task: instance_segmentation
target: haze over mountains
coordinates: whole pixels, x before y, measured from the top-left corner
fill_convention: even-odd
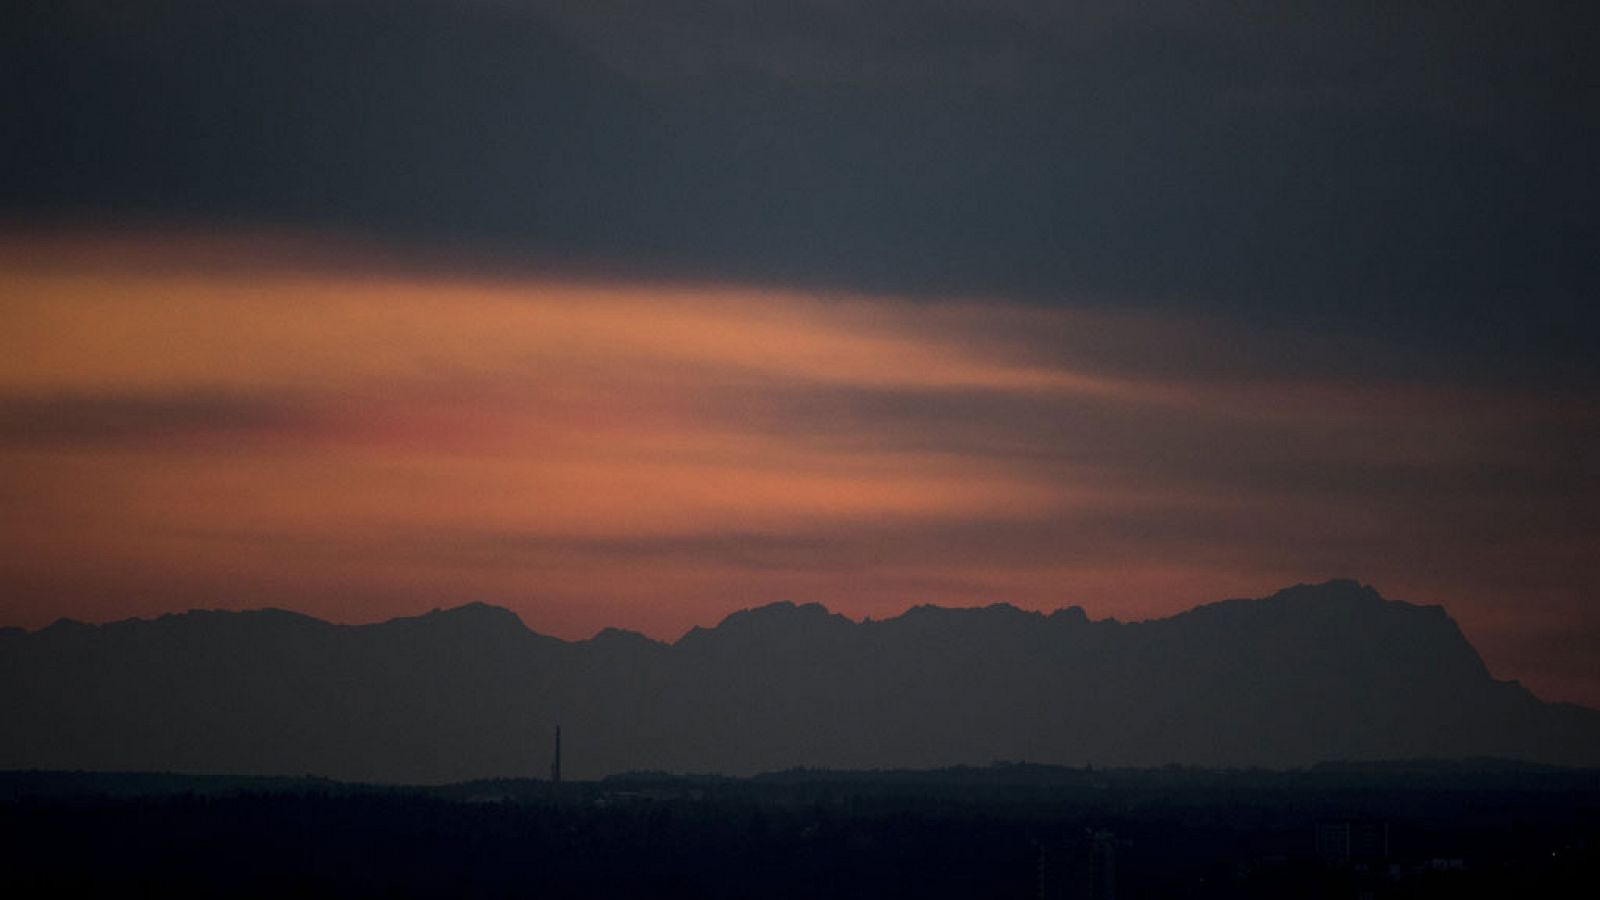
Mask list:
[[[928,767],[1010,760],[1076,765],[1202,765],[1290,767],[1331,760],[1493,756],[1559,764],[1600,765],[1600,711],[1542,702],[1515,682],[1496,681],[1443,608],[1391,601],[1352,581],[1289,588],[1263,600],[1228,600],[1147,622],[1091,621],[1077,606],[1042,615],[1001,604],[972,610],[918,606],[893,619],[857,623],[817,605],[774,604],[733,614],[714,628],[696,628],[672,645],[610,628],[588,641],[566,642],[530,631],[508,610],[477,604],[369,625],[337,625],[281,610],[190,613],[95,626],[64,620],[36,632],[0,631],[0,767],[321,775],[349,780],[440,782],[482,777],[544,775],[556,724],[565,734],[564,773],[581,778],[639,769],[742,774],[800,766],[837,768]]]

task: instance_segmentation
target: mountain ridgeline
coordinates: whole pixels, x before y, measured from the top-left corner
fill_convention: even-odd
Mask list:
[[[0,629],[0,767],[321,775],[339,779],[425,783],[545,773],[556,724],[565,731],[564,771],[579,779],[635,769],[742,774],[804,766],[847,769],[936,767],[1007,760],[1094,766],[1198,765],[1292,767],[1328,760],[1494,757],[1573,765],[1600,765],[1600,711],[1540,701],[1515,682],[1496,681],[1443,609],[1386,600],[1365,585],[1339,581],[1291,588],[1264,599],[1225,601],[1145,622],[1092,621],[1076,606],[1046,615],[1004,605],[967,609],[918,606],[893,619],[856,623],[816,605],[775,604],[732,614],[713,629],[696,628],[672,645],[611,628],[586,641],[566,642],[529,631],[510,611],[478,604],[370,625],[342,626],[283,611],[197,612],[95,626],[64,620],[36,632]]]

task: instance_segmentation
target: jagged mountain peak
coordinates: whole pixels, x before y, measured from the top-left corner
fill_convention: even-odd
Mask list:
[[[330,623],[308,615],[275,607],[265,607],[256,609],[236,610],[214,609],[195,609],[180,613],[165,614],[153,620],[134,619],[110,624],[106,627],[145,624],[149,621],[195,627],[203,627],[210,623],[223,622],[232,624],[243,623],[268,623],[276,625],[327,627]]]
[[[1075,623],[1087,623],[1089,619],[1086,611],[1083,607],[1075,605],[1056,609],[1047,616],[1047,620]]]
[[[923,604],[915,606],[898,616],[882,621],[881,627],[891,630],[931,631],[957,635],[967,635],[978,640],[980,635],[1001,633],[1010,634],[1032,631],[1048,620],[1044,613],[1025,610],[1008,603],[999,602],[979,607],[949,607],[933,604]]]
[[[830,611],[818,602],[797,604],[787,600],[736,611],[726,616],[713,628],[693,627],[672,644],[674,650],[684,652],[749,653],[780,645],[796,651],[851,633],[857,626],[853,620]]]
[[[664,644],[636,631],[606,626],[589,639],[580,643],[592,647],[614,647],[626,649],[643,648],[662,648]]]
[[[736,611],[727,615],[712,629],[695,628],[690,632],[732,634],[795,627],[814,627],[820,625],[849,625],[854,623],[846,617],[832,612],[820,603],[812,602],[797,604],[790,601],[779,601]]]
[[[1371,615],[1417,615],[1447,619],[1442,607],[1424,606],[1386,598],[1373,587],[1348,579],[1335,579],[1319,583],[1303,583],[1279,590],[1265,597],[1255,598],[1237,598],[1202,604],[1175,615],[1159,619],[1144,620],[1144,624],[1157,624],[1184,619],[1273,620],[1306,622],[1357,621]]]
[[[1265,599],[1274,602],[1334,602],[1371,604],[1393,602],[1386,599],[1374,588],[1353,579],[1335,578],[1319,583],[1301,583],[1277,591]]]
[[[1028,757],[1059,764],[1302,766],[1329,759],[1489,756],[1578,764],[1600,763],[1600,712],[1543,703],[1517,686],[1493,680],[1453,621],[1436,608],[1389,601],[1354,581],[1297,586],[1257,600],[1226,601],[1147,623],[1088,622],[1078,606],[1043,614],[1001,604],[978,608],[916,607],[893,619],[861,625],[818,604],[776,603],[739,611],[670,645],[615,628],[573,644],[535,635],[510,610],[477,603],[369,626],[337,626],[279,611],[188,614],[121,628],[67,623],[5,640],[0,702],[15,727],[0,730],[0,768],[213,768],[252,773],[310,772],[362,780],[443,780],[537,772],[551,731],[559,723],[572,742],[574,771],[595,774],[632,769],[750,772],[796,766],[929,767]]]
[[[90,633],[97,630],[97,626],[69,617],[60,617],[42,629],[38,633],[44,635],[60,635]]]
[[[201,633],[247,629],[297,629],[334,627],[321,619],[284,609],[268,607],[247,610],[211,609],[193,609],[181,612],[166,613],[152,618],[136,617],[96,624],[65,617],[57,620],[39,631],[40,635],[63,636],[111,635],[127,633],[162,632],[175,633]]]
[[[388,626],[402,625],[421,626],[437,626],[496,629],[523,632],[529,631],[519,616],[509,609],[481,602],[472,602],[458,606],[447,608],[436,608],[418,616],[396,618],[380,624]]]
[[[979,618],[1038,619],[1044,614],[1035,611],[1025,610],[1005,602],[996,602],[983,606],[965,606],[951,607],[934,604],[920,604],[910,608],[898,618],[938,617],[953,618]]]

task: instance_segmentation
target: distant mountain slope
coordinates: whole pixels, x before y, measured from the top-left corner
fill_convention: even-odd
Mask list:
[[[856,623],[816,605],[775,604],[733,614],[713,629],[695,629],[670,646],[613,628],[580,643],[536,635],[509,611],[479,604],[366,626],[340,626],[278,610],[191,613],[93,626],[63,621],[36,632],[0,630],[0,767],[315,775],[358,780],[433,782],[544,773],[554,726],[564,726],[566,772],[576,778],[643,769],[744,774],[795,767],[912,768],[1018,760],[1074,765],[1194,764],[1285,767],[1337,760],[1493,757],[1559,764],[1600,765],[1600,711],[1542,702],[1515,683],[1496,681],[1443,609],[1390,601],[1354,581],[1290,588],[1262,600],[1229,600],[1148,622],[1090,621],[1078,607],[1044,615],[1001,605],[978,609],[914,608],[894,619]]]

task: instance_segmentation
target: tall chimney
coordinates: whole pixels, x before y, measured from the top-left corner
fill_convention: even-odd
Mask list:
[[[554,753],[550,769],[552,784],[559,784],[561,779],[561,729],[558,724],[555,729],[554,748]]]

